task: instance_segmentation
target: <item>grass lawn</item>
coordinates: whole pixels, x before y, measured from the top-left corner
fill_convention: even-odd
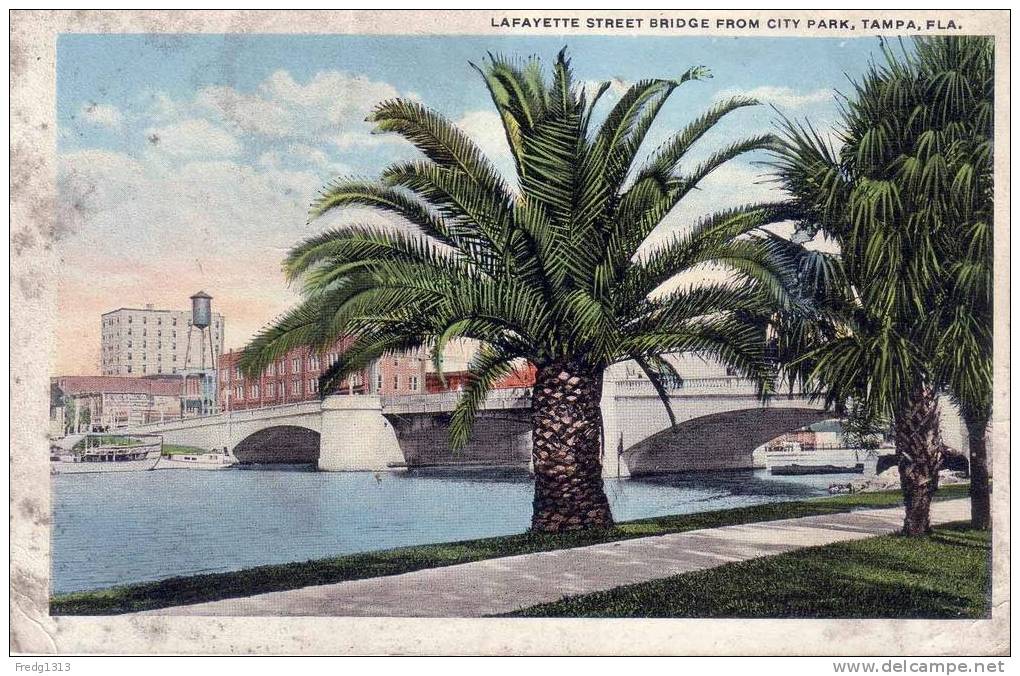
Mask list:
[[[118,446],[127,447],[143,445],[143,442],[137,439],[126,436],[116,435],[103,435],[99,436],[92,436],[79,440],[73,447],[74,450],[85,450],[87,441],[90,447],[95,446]]]
[[[932,535],[914,539],[893,535],[809,548],[775,556],[757,559],[566,599],[521,610],[509,615],[529,617],[596,617],[863,618],[981,618],[990,617],[990,532],[969,530],[969,523],[956,523],[937,528]]]
[[[196,447],[170,444],[163,444],[162,450],[162,454],[166,456],[181,455],[187,455],[204,454],[209,452],[208,450]]]
[[[839,496],[682,515],[658,517],[620,523],[613,528],[550,535],[529,533],[449,543],[416,546],[277,565],[269,565],[229,572],[197,575],[53,596],[50,605],[51,615],[107,615],[246,596],[260,593],[381,576],[493,558],[729,525],[844,512],[865,508],[897,507],[903,503],[900,491]],[[968,485],[942,486],[935,497],[939,500],[968,497]]]

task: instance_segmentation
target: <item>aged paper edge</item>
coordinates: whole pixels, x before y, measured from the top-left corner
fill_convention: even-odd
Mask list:
[[[11,13],[10,391],[11,403],[10,507],[11,511],[11,651],[17,653],[108,654],[566,654],[920,655],[1000,655],[1009,653],[1009,173],[1009,12],[936,10],[884,11],[607,11],[280,11],[225,11],[15,11]],[[711,19],[733,17],[850,18],[952,19],[964,26],[962,33],[992,35],[996,41],[995,399],[991,448],[995,480],[994,509],[992,619],[975,621],[811,620],[596,620],[165,617],[49,617],[48,606],[51,509],[47,453],[48,382],[54,339],[59,234],[54,227],[56,172],[55,109],[56,37],[62,33],[270,33],[510,35],[490,25],[490,18],[530,16],[588,16],[653,17],[695,15]],[[714,29],[668,35],[793,36],[858,38],[898,32],[780,30],[752,33]],[[512,35],[664,34],[649,30],[616,31],[540,29],[514,31]]]

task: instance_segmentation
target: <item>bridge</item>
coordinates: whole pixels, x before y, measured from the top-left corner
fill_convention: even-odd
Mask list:
[[[324,471],[380,471],[394,468],[445,465],[527,466],[531,456],[531,396],[528,388],[494,390],[481,406],[469,444],[457,453],[449,450],[447,442],[449,419],[460,393],[451,392],[405,396],[337,395],[314,401],[131,427],[127,433],[162,433],[165,443],[232,451],[241,462],[277,462],[314,463]],[[802,394],[773,396],[763,407],[752,382],[734,376],[685,379],[682,386],[669,391],[678,426],[671,429],[666,412],[649,380],[606,379],[602,402],[605,444],[604,473],[610,477],[678,471],[750,468],[752,449],[778,436],[833,417]]]

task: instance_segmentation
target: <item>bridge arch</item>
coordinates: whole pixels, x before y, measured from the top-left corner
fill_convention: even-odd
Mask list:
[[[304,426],[289,424],[280,424],[259,429],[244,437],[233,446],[233,453],[240,463],[281,464],[318,464],[320,450],[320,433],[316,430]]]
[[[757,447],[781,435],[833,418],[833,412],[807,406],[759,407],[739,409],[705,415],[681,422],[675,429],[666,429],[656,433],[622,451],[622,458],[631,476],[680,471],[753,467],[752,451]]]

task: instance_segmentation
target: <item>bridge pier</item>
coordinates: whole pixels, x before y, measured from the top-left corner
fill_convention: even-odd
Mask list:
[[[623,432],[620,428],[617,410],[617,401],[618,387],[616,381],[605,379],[603,385],[603,392],[600,406],[603,420],[603,448],[602,473],[604,478],[621,478],[631,476],[628,467],[622,454],[623,448]]]
[[[382,403],[379,396],[366,395],[346,396],[327,396],[321,403],[321,427],[318,469],[322,471],[389,471],[404,466],[404,458],[399,447],[394,429],[382,414]]]

